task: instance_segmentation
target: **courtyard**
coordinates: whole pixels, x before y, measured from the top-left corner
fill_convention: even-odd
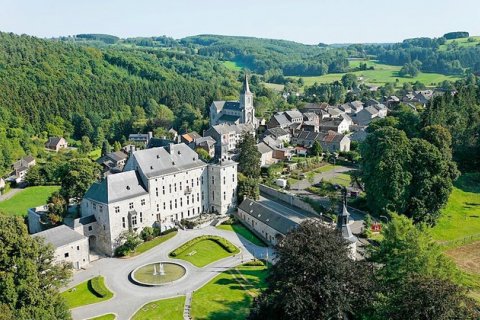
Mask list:
[[[191,304],[196,305],[194,292],[203,287],[210,291],[209,283],[218,276],[223,275],[231,276],[230,270],[254,258],[254,254],[259,258],[264,258],[268,254],[269,258],[273,256],[272,248],[261,247],[252,243],[234,232],[213,227],[208,227],[201,229],[180,231],[174,237],[139,255],[128,259],[106,258],[95,261],[86,269],[75,273],[68,289],[76,286],[98,276],[102,276],[105,281],[105,285],[113,294],[112,298],[95,303],[72,308],[73,319],[89,319],[108,314],[115,314],[117,319],[142,319],[141,314],[149,314],[154,305],[171,301],[179,301],[178,297],[186,297],[183,306],[182,314],[188,315]],[[222,237],[238,248],[238,252],[230,255],[216,255],[217,259],[201,267],[196,266],[187,260],[176,259],[169,257],[169,253],[192,239],[206,235],[210,235]],[[165,285],[152,287],[136,285],[130,279],[133,270],[144,265],[158,261],[162,261],[180,264],[185,268],[186,274],[183,278]],[[238,290],[239,284],[235,293],[234,300],[243,299],[248,302],[251,297],[252,288],[245,289],[245,298]],[[248,272],[248,268],[254,268],[258,271],[258,267],[243,267],[239,267],[240,273]],[[178,317],[179,310],[178,303],[175,303],[175,313]],[[209,308],[200,312],[204,317]],[[249,283],[254,283],[258,280],[251,278]],[[245,281],[242,277],[238,276],[239,281]],[[265,275],[261,274],[259,279],[263,279]],[[164,300],[176,297],[178,298],[173,300]],[[218,310],[218,304],[214,309]],[[193,251],[189,249],[189,253]],[[158,319],[146,317],[150,319]]]

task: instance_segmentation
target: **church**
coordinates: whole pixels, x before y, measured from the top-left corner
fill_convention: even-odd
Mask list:
[[[245,77],[239,101],[213,101],[210,107],[210,126],[213,126],[221,124],[252,124],[255,128],[258,127],[257,120],[255,117],[255,110],[253,104],[253,95],[249,88],[249,84],[246,74]]]

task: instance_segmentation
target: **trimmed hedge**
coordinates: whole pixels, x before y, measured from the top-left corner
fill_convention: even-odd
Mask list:
[[[89,280],[90,286],[93,294],[101,298],[103,298],[107,296],[110,292],[109,291],[105,286],[104,282],[103,277],[98,276]]]
[[[265,264],[262,260],[256,259],[254,260],[252,260],[247,262],[242,265],[246,266],[265,266]]]
[[[174,250],[169,254],[171,257],[175,257],[187,250],[188,248],[201,241],[210,240],[215,242],[228,252],[231,253],[237,252],[238,248],[227,240],[223,238],[218,236],[209,235],[205,235],[193,239],[185,243],[176,249]]]

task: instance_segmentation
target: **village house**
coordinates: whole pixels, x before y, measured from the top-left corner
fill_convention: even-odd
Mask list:
[[[46,143],[45,144],[45,148],[57,152],[61,149],[65,149],[68,148],[68,142],[62,137],[50,137]]]
[[[149,142],[150,140],[153,136],[153,132],[149,132],[145,134],[142,133],[132,134],[129,135],[128,140],[133,142],[142,143],[146,146]]]
[[[386,115],[386,109],[384,112],[380,113],[380,112],[376,107],[372,106],[368,106],[356,114],[355,119],[354,117],[354,122],[361,126],[368,126],[369,123],[375,118],[380,117],[381,113]]]
[[[275,162],[276,162],[273,157],[273,155],[274,149],[270,147],[270,146],[263,142],[259,142],[256,146],[261,156],[260,159],[260,163],[261,167],[270,165]]]
[[[314,132],[301,131],[293,134],[292,139],[292,144],[308,148],[312,146],[315,141],[318,141],[322,147],[323,151],[336,152],[343,151],[347,152],[350,151],[350,140],[348,136],[333,131],[325,132],[314,133]]]
[[[212,137],[209,136],[205,137],[201,137],[196,139],[195,142],[195,149],[198,148],[204,149],[209,155],[212,158],[216,157],[215,156],[215,146],[216,142]]]
[[[99,158],[96,162],[102,166],[102,171],[104,174],[115,173],[121,172],[128,158],[128,154],[123,151],[118,151],[114,152],[111,152]]]
[[[186,133],[180,136],[180,143],[184,143],[186,144],[193,149],[194,147],[195,149],[195,141],[200,138],[201,138],[201,135],[194,131],[188,133]]]
[[[268,129],[264,132],[263,137],[271,136],[274,140],[281,140],[285,143],[289,143],[291,138],[291,136],[290,132],[286,130],[279,127],[274,128]]]
[[[12,165],[13,169],[12,176],[7,179],[7,181],[13,181],[17,183],[20,183],[24,181],[27,173],[30,168],[36,165],[36,160],[30,155],[25,157],[24,157],[17,161]]]
[[[203,137],[211,136],[216,143],[215,148],[215,154],[218,158],[231,152],[235,152],[238,144],[241,140],[242,135],[244,132],[248,132],[255,136],[255,127],[251,124],[227,124],[223,124],[215,125],[204,131]]]
[[[292,125],[292,122],[287,118],[286,114],[282,112],[278,112],[272,116],[270,120],[266,123],[266,127],[269,129],[279,127],[283,129],[285,129]]]
[[[335,119],[331,120],[321,121],[319,126],[319,130],[325,132],[329,131],[333,131],[339,133],[345,133],[349,131],[350,129],[350,122],[348,119],[344,118],[339,118],[341,119]]]

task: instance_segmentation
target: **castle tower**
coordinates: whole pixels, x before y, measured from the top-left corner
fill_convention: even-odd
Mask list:
[[[245,79],[244,79],[242,91],[240,95],[240,109],[242,114],[241,119],[241,123],[248,123],[255,124],[255,112],[253,104],[253,95],[249,88],[249,85],[247,76],[245,73]]]

